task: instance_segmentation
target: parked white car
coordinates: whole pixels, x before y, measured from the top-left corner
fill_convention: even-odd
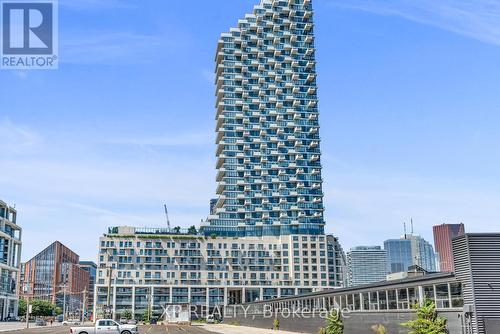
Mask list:
[[[118,323],[113,320],[107,319],[97,320],[95,327],[73,327],[69,330],[71,334],[139,334],[138,330],[137,325],[123,325]]]
[[[80,320],[68,319],[70,320],[66,320],[62,322],[63,327],[64,326],[68,326],[71,325],[76,326],[80,325]]]

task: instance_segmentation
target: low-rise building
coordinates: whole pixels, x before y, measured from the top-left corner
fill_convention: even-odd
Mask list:
[[[168,303],[189,303],[197,307],[199,314],[219,306],[307,293],[344,285],[342,269],[345,265],[343,253],[337,239],[331,236],[297,235],[254,237],[208,237],[201,235],[190,235],[177,230],[175,234],[166,229],[152,228],[116,227],[100,238],[100,244],[95,303],[95,313],[97,317],[107,315],[118,317],[127,310],[132,312],[138,319],[151,308],[154,314],[163,313],[162,306]]]
[[[20,266],[22,242],[21,243],[22,229],[17,224],[17,212],[15,208],[0,200],[0,322],[7,318],[17,316],[19,300],[16,284],[17,284]]]
[[[391,280],[330,291],[322,291],[300,296],[289,296],[271,300],[251,302],[241,305],[231,305],[227,307],[225,321],[238,323],[244,326],[271,328],[277,318],[280,329],[297,332],[314,334],[327,324],[326,318],[332,309],[337,309],[343,322],[344,334],[372,333],[383,326],[388,334],[402,332],[402,323],[415,319],[415,305],[422,306],[428,301],[434,302],[438,315],[447,319],[446,327],[449,333],[486,334],[500,333],[500,233],[471,233],[453,239],[453,253],[455,273],[443,272],[427,273],[419,267],[410,268],[405,278]]]
[[[65,314],[80,316],[78,313],[81,309],[85,291],[88,287],[89,283],[89,273],[79,266],[79,255],[74,252],[57,240],[27,262],[22,264],[20,282],[21,287],[20,292],[21,296],[34,299],[47,300],[61,307],[66,306]]]

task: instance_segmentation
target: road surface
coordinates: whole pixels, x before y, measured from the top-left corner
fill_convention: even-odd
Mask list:
[[[175,325],[163,326],[159,325],[157,326],[139,326],[139,333],[142,334],[211,334],[211,333],[199,327],[195,326],[181,326]],[[28,329],[13,331],[2,332],[2,334],[69,334],[69,327],[52,327],[48,326],[43,328],[38,328]]]

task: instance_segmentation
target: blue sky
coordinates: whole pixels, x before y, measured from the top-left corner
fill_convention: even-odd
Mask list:
[[[164,226],[163,203],[168,203],[173,225],[188,226],[207,216],[209,200],[215,192],[213,60],[218,37],[254,6],[257,0],[206,0],[188,4],[184,1],[60,0],[60,69],[56,71],[0,72],[0,198],[17,206],[24,239],[23,259],[29,258],[57,238],[87,259],[96,259],[98,238],[110,226],[123,225]],[[464,222],[468,231],[498,231],[500,224],[500,65],[500,4],[490,0],[344,0],[315,0],[315,14],[327,231],[339,235],[345,248],[363,244],[379,244],[402,233],[404,221],[414,220],[416,232],[432,239],[432,224]]]

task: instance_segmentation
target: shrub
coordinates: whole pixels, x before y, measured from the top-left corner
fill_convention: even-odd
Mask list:
[[[422,307],[417,307],[417,319],[406,322],[401,325],[408,328],[412,330],[409,334],[426,334],[430,333],[435,334],[447,334],[448,332],[446,327],[447,319],[443,317],[438,316],[435,303],[431,300],[427,300]]]
[[[343,334],[344,328],[344,326],[339,313],[337,310],[332,310],[327,318],[326,323],[327,324],[326,329],[326,334]]]

